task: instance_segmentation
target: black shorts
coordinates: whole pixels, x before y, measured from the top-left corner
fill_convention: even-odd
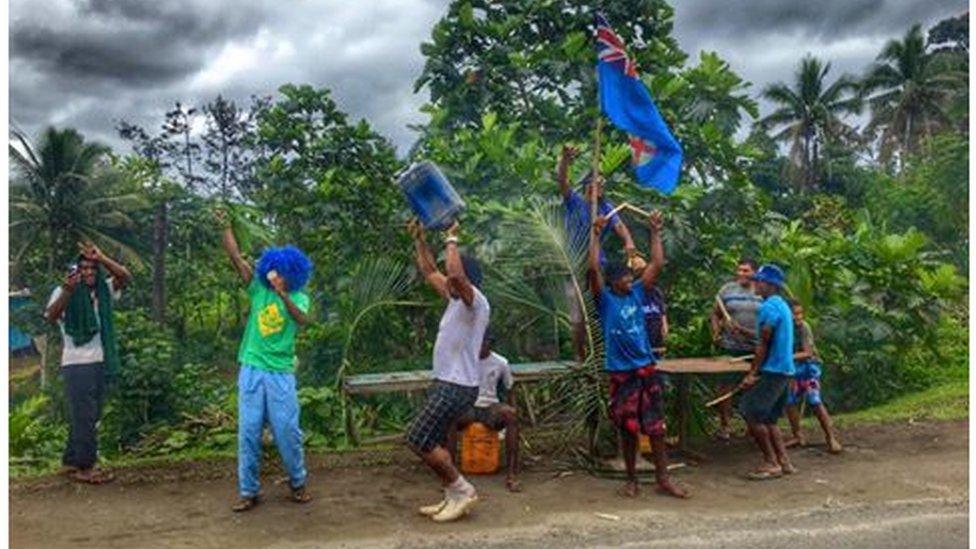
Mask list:
[[[739,411],[747,422],[774,425],[782,415],[788,399],[791,376],[768,373],[760,373],[759,379],[756,384],[742,395],[739,404]]]
[[[497,432],[505,427],[504,418],[502,412],[507,405],[496,403],[486,407],[478,407],[472,406],[466,410],[458,421],[465,424],[473,422],[481,423]]]
[[[435,380],[432,386],[428,389],[426,402],[409,427],[406,438],[409,445],[422,453],[429,452],[439,445],[445,444],[448,430],[461,415],[477,401],[479,388],[459,385],[439,380]]]

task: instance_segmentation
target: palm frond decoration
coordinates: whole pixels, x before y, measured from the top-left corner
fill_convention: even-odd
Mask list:
[[[602,381],[603,359],[603,342],[594,305],[587,292],[586,260],[587,242],[573,242],[565,224],[563,209],[559,203],[537,199],[528,201],[519,208],[507,210],[500,225],[495,259],[491,264],[487,290],[497,319],[499,311],[504,311],[505,322],[521,328],[540,317],[546,317],[563,326],[569,327],[571,300],[575,300],[583,312],[587,353],[583,361],[565,374],[550,382],[547,389],[552,396],[540,412],[542,421],[559,421],[567,425],[561,435],[561,442],[570,445],[580,440],[584,432],[596,433],[599,420],[606,417],[605,385]]]
[[[345,334],[340,366],[336,376],[336,387],[340,390],[351,369],[352,362],[351,358],[358,326],[372,313],[385,307],[416,307],[429,305],[425,301],[405,299],[412,285],[412,279],[405,264],[383,257],[365,259],[356,265],[348,281],[344,298],[338,303],[338,315]],[[348,399],[343,395],[342,402],[342,413],[348,436],[353,444],[358,444],[358,437],[356,433]]]

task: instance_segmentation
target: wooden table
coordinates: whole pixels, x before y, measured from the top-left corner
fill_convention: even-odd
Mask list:
[[[352,375],[345,378],[343,386],[345,391],[349,394],[373,394],[395,392],[407,392],[423,390],[430,386],[433,381],[433,370],[408,371]],[[510,364],[515,382],[524,382],[539,381],[567,371],[576,364],[571,361],[559,361],[555,362],[542,362]]]
[[[688,454],[692,453],[687,447],[689,425],[688,424],[690,405],[689,382],[690,376],[749,371],[749,361],[733,361],[727,357],[697,357],[695,358],[664,358],[658,364],[658,370],[675,377],[678,401],[678,449]],[[345,378],[343,385],[344,391],[350,395],[360,395],[396,392],[407,392],[423,390],[430,386],[433,381],[433,374],[431,370],[406,371],[352,375]],[[555,361],[512,364],[511,368],[516,382],[527,382],[544,380],[566,372],[578,365],[574,361]]]
[[[678,450],[690,455],[694,454],[700,459],[701,455],[691,451],[687,446],[689,425],[688,424],[690,404],[689,383],[691,375],[698,375],[719,374],[733,372],[746,373],[750,367],[750,362],[741,360],[734,361],[729,357],[698,357],[694,358],[664,358],[658,364],[658,370],[666,373],[675,377],[678,396]]]

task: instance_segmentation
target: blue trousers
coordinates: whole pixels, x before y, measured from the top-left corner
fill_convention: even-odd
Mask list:
[[[291,488],[297,488],[305,484],[307,475],[303,456],[302,433],[299,423],[299,407],[294,373],[274,373],[242,365],[239,372],[238,389],[238,484],[240,497],[256,497],[260,486],[259,476],[262,441],[262,432],[265,422],[269,423],[284,467],[289,477]]]

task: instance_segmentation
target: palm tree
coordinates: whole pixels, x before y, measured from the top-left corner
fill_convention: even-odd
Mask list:
[[[138,255],[119,238],[118,230],[131,226],[132,222],[127,213],[142,204],[137,194],[116,194],[111,187],[116,175],[107,162],[109,149],[103,145],[85,141],[81,134],[71,128],[60,130],[50,127],[43,132],[37,147],[21,132],[14,129],[9,150],[13,171],[10,187],[10,230],[13,253],[11,263],[17,273],[24,255],[31,247],[40,245],[45,248],[48,273],[52,272],[56,262],[70,257],[75,250],[75,243],[80,240],[90,240],[108,250],[114,250],[138,261]]]
[[[802,59],[797,69],[793,87],[781,82],[770,85],[763,92],[763,97],[777,105],[777,109],[759,122],[766,129],[774,130],[773,138],[790,144],[791,165],[799,170],[799,182],[806,186],[816,186],[820,175],[820,158],[825,145],[836,141],[855,138],[854,129],[843,120],[846,115],[859,113],[860,102],[856,92],[858,88],[853,78],[844,74],[828,86],[826,79],[831,67],[831,63],[825,63],[809,54]]]
[[[956,93],[966,86],[967,77],[957,55],[936,55],[928,53],[920,25],[915,24],[900,41],[895,39],[888,42],[868,71],[863,83],[863,92],[871,108],[871,119],[864,132],[873,137],[880,130],[879,158],[884,163],[897,151],[902,162],[905,154],[916,152],[921,140],[939,130],[950,126],[951,122],[947,109]]]

